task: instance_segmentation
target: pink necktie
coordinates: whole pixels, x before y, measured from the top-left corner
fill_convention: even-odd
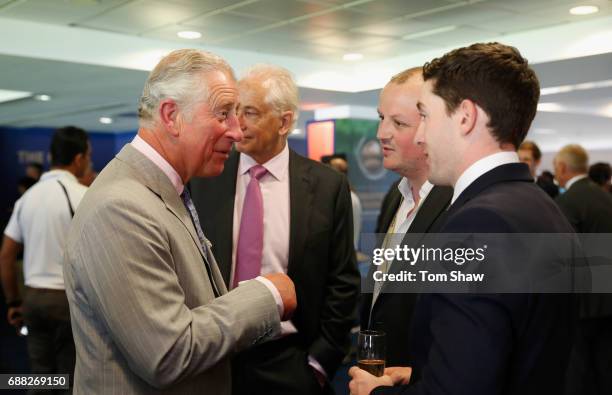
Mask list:
[[[260,276],[263,245],[263,202],[259,180],[268,172],[262,165],[257,165],[248,170],[251,178],[246,191],[241,218],[236,256],[236,266],[233,286],[237,287],[239,282],[251,279]]]

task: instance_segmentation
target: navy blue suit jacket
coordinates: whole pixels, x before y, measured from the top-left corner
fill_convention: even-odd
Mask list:
[[[573,295],[533,294],[425,294],[420,297],[415,310],[411,332],[413,360],[413,373],[410,385],[398,387],[378,387],[372,394],[412,394],[495,395],[562,394],[562,385],[571,345],[571,339],[577,316],[576,304]],[[526,165],[515,163],[500,166],[482,175],[463,192],[435,227],[442,233],[573,233],[572,228],[553,201],[534,183]]]

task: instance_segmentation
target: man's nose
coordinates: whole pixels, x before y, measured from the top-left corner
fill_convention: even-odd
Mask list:
[[[378,140],[386,140],[391,138],[392,134],[389,130],[388,126],[384,120],[380,120],[378,125],[377,132],[376,136]]]
[[[239,142],[242,140],[243,136],[241,125],[239,121],[239,119],[235,114],[231,116],[229,124],[229,128],[226,134],[231,140],[235,142]]]
[[[423,146],[425,142],[424,135],[425,137],[423,122],[421,122],[418,127],[413,140],[414,144],[421,146]]]

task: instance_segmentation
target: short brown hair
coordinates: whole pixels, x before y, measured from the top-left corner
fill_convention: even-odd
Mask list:
[[[493,135],[499,143],[512,143],[516,149],[525,137],[536,114],[540,91],[537,76],[516,48],[495,42],[493,43],[479,43],[454,50],[425,64],[423,68],[424,81],[433,80],[433,93],[445,100],[448,114],[452,114],[463,99],[469,99],[481,107],[488,115],[490,119],[488,125]]]
[[[518,149],[519,150],[526,150],[531,151],[533,158],[537,161],[541,159],[542,155],[541,151],[537,145],[533,141],[525,140],[520,145]]]

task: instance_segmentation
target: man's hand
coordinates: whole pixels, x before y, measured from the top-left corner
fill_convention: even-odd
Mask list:
[[[412,368],[408,367],[390,367],[385,369],[384,374],[388,376],[392,379],[393,385],[405,385],[409,384],[412,372]]]
[[[283,314],[282,321],[288,320],[293,314],[297,306],[297,299],[293,282],[285,273],[273,273],[264,276],[262,276],[272,282],[279,292],[283,302]]]
[[[376,377],[365,371],[354,366],[349,369],[348,375],[352,378],[349,384],[350,395],[369,395],[372,390],[380,386],[393,386],[393,380],[388,376]]]
[[[10,325],[14,326],[15,327],[19,330],[23,323],[22,307],[20,306],[18,307],[12,307],[8,308],[7,318]]]

